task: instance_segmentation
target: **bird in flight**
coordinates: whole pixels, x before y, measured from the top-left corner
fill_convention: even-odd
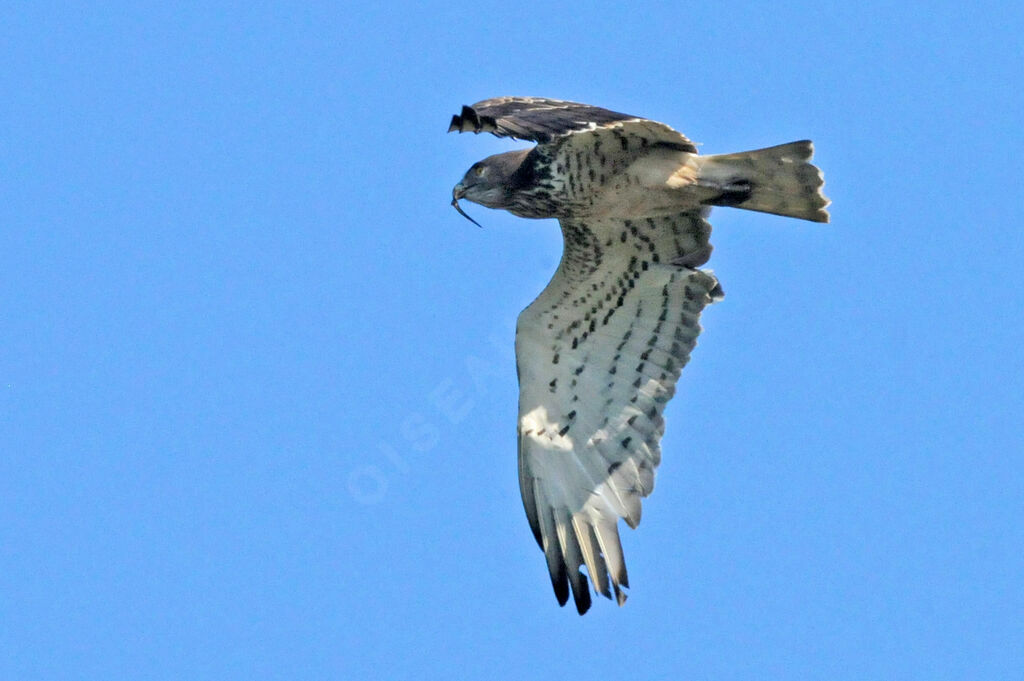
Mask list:
[[[623,605],[628,581],[618,530],[619,518],[635,529],[641,518],[641,499],[652,492],[664,426],[663,412],[700,333],[699,318],[704,307],[724,297],[712,271],[699,269],[711,256],[709,213],[712,206],[726,206],[828,223],[821,171],[811,163],[813,144],[805,140],[742,153],[700,156],[692,141],[665,124],[580,103],[532,97],[498,97],[467,106],[451,120],[449,131],[484,133],[536,142],[534,147],[490,156],[473,165],[453,190],[452,205],[468,218],[457,202],[462,199],[527,218],[558,218],[565,239],[562,260],[548,285],[517,319],[515,346],[519,381],[518,466],[522,500],[534,537],[544,553],[557,601],[564,606],[571,592],[580,615],[590,608],[591,598],[584,566],[597,592]]]

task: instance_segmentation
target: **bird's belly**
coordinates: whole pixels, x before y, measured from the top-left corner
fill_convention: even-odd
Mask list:
[[[698,209],[716,194],[699,181],[695,154],[674,152],[670,154],[648,155],[620,169],[605,168],[603,173],[592,169],[555,177],[516,192],[509,210],[518,216],[535,218],[555,217],[560,218],[621,218],[628,219],[665,216]]]
[[[622,170],[609,175],[598,174],[595,181],[583,182],[576,185],[577,192],[567,192],[568,204],[574,204],[576,216],[637,218],[663,216],[699,208],[710,194],[698,182],[698,171],[695,154],[674,152],[665,154],[652,154],[641,158]]]
[[[627,218],[652,217],[678,213],[699,206],[700,198],[696,193],[685,188],[651,187],[624,183],[612,183],[596,192],[578,214],[602,218],[619,217]]]

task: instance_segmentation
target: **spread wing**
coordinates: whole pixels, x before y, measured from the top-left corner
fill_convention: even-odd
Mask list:
[[[461,113],[453,116],[448,132],[489,132],[500,137],[509,137],[546,143],[567,135],[609,127],[623,128],[625,132],[642,133],[651,141],[678,145],[679,150],[696,153],[696,147],[684,136],[670,127],[658,122],[581,103],[533,97],[499,97],[481,101],[471,106],[463,106]]]
[[[516,352],[520,384],[519,433],[519,476],[524,505],[533,533],[545,554],[556,596],[562,606],[567,602],[570,586],[580,615],[591,606],[587,580],[579,569],[585,565],[597,591],[610,598],[613,590],[621,605],[628,579],[618,533],[619,517],[635,528],[641,518],[641,499],[652,492],[663,430],[662,413],[700,332],[698,319],[703,307],[722,296],[713,274],[693,268],[706,262],[711,250],[706,212],[690,212],[661,218],[561,220],[565,244],[561,265],[544,291],[518,318]]]

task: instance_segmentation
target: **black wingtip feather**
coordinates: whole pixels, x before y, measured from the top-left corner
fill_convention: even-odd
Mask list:
[[[453,116],[448,131],[466,132],[470,131],[475,133],[488,132],[498,134],[497,127],[497,121],[493,116],[480,115],[474,108],[467,106],[463,106],[461,113]]]
[[[556,598],[560,606],[564,607],[568,601],[569,595],[569,586],[567,576],[564,565],[557,575],[552,573],[551,578],[552,584]]]
[[[476,111],[470,107],[465,105],[462,107],[461,116],[462,120],[471,124],[475,130],[480,130],[480,120]]]
[[[573,589],[573,594],[577,611],[579,615],[583,615],[588,611],[591,606],[592,602],[589,588],[585,579],[584,579],[582,588],[578,590]]]

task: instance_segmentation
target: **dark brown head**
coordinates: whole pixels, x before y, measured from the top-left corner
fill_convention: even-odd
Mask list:
[[[474,164],[459,183],[453,189],[453,203],[458,209],[457,200],[463,198],[487,207],[499,209],[509,207],[508,189],[513,175],[531,149],[525,149],[490,156]]]

